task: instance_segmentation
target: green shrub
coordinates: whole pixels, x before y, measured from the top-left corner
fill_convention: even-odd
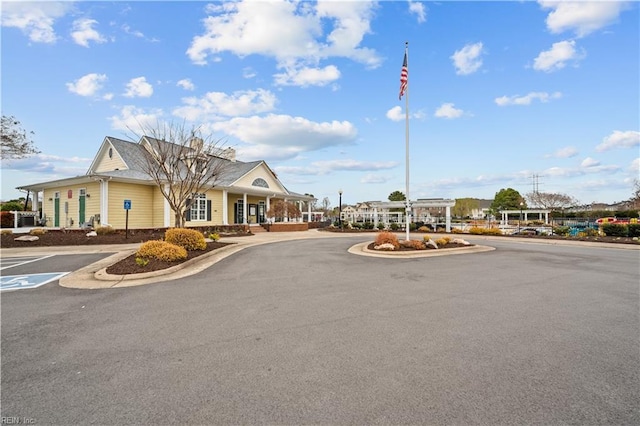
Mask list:
[[[185,248],[165,241],[157,240],[151,240],[153,241],[148,241],[142,244],[136,253],[136,257],[149,258],[153,258],[164,261],[170,262],[187,259],[188,254]]]
[[[628,234],[628,226],[620,224],[605,224],[601,226],[603,231],[606,236],[626,237]]]
[[[372,222],[364,222],[364,226],[363,224],[364,229],[370,230],[374,229],[374,223]]]
[[[395,222],[390,224],[390,229],[393,231],[397,231],[399,229],[399,225]]]
[[[149,259],[141,257],[136,257],[135,260],[136,264],[142,267],[144,267],[149,263]]]
[[[378,223],[377,227],[380,231],[381,230],[385,229],[385,224],[381,222],[379,223]]]
[[[377,246],[384,244],[392,244],[396,250],[400,247],[398,239],[396,235],[387,231],[383,231],[378,233],[376,237],[375,244]]]
[[[410,231],[415,231],[417,229],[417,225],[414,223],[410,223],[409,227]]]
[[[630,223],[628,226],[628,236],[631,237],[640,237],[640,224],[634,223]]]
[[[570,227],[566,226],[557,226],[552,228],[555,235],[566,236],[568,236],[570,232]]]
[[[177,245],[184,248],[189,251],[206,249],[206,242],[204,236],[201,232],[195,230],[183,228],[170,228],[165,233],[165,241],[169,243]]]
[[[4,203],[0,206],[1,211],[23,211],[24,207],[22,203],[18,201],[9,201]]]
[[[208,237],[210,239],[217,242],[220,238],[220,235],[217,233],[213,232],[209,232]]]

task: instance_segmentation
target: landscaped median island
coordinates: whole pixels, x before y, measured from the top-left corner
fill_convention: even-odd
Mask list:
[[[447,236],[443,236],[434,240],[427,234],[422,236],[422,240],[406,240],[400,241],[394,233],[387,231],[382,231],[377,234],[374,242],[370,243],[367,247],[369,250],[386,251],[406,251],[427,250],[466,247],[474,245],[461,238],[454,238]]]

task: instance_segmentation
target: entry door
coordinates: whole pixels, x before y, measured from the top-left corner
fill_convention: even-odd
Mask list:
[[[255,204],[249,204],[248,217],[248,222],[251,223],[258,223],[257,205]]]

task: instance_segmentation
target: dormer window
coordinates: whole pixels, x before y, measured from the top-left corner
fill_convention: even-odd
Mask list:
[[[257,178],[252,182],[252,186],[267,188],[269,188],[269,186],[267,182],[263,179],[261,178]]]

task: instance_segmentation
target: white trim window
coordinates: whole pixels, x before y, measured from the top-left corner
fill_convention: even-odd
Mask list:
[[[190,216],[190,221],[206,221],[207,213],[207,203],[206,194],[201,193],[199,194],[195,194],[192,202]]]

